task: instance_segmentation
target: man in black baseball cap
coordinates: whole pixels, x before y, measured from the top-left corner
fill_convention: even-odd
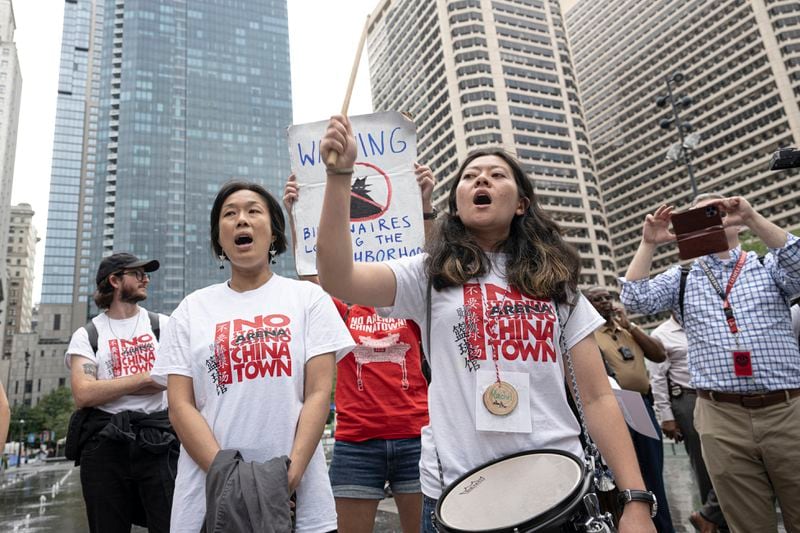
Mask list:
[[[160,265],[157,260],[140,260],[135,256],[128,253],[123,252],[116,253],[103,259],[99,265],[96,278],[96,282],[98,286],[112,274],[124,270],[136,270],[140,269],[144,272],[148,273],[153,272],[158,270]]]
[[[157,260],[141,260],[130,253],[116,253],[103,259],[98,267],[94,300],[101,312],[84,326],[74,332],[66,354],[66,364],[71,370],[72,393],[76,404],[86,415],[78,428],[70,427],[68,440],[79,443],[70,455],[80,466],[81,483],[91,532],[130,531],[132,523],[148,527],[150,533],[168,532],[179,444],[168,418],[165,388],[152,381],[150,374],[159,346],[159,334],[166,326],[169,317],[151,312],[138,305],[146,298],[151,273],[160,268]],[[73,428],[80,438],[74,441]]]

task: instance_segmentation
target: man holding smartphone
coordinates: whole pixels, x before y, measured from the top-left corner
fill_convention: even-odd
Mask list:
[[[668,310],[681,319],[688,341],[690,384],[698,392],[693,421],[700,436],[703,457],[731,531],[764,532],[778,530],[774,503],[777,497],[788,531],[800,530],[800,471],[794,465],[800,465],[800,358],[797,339],[792,335],[788,298],[800,290],[800,240],[762,217],[745,198],[704,194],[696,198],[693,207],[717,206],[721,213],[730,250],[697,258],[684,277],[679,264],[650,279],[651,264],[658,245],[676,240],[669,228],[673,207],[661,206],[644,220],[642,240],[622,282],[621,300],[629,311],[646,314]],[[738,233],[745,226],[770,249],[764,258],[740,249]]]
[[[607,289],[595,287],[584,291],[585,296],[606,321],[594,334],[596,340],[607,366],[613,373],[616,380],[623,389],[639,392],[642,396],[654,426],[658,428],[653,409],[653,402],[645,362],[645,358],[657,363],[663,362],[667,356],[660,342],[629,321],[623,309],[615,306],[616,299]],[[663,449],[660,432],[657,440],[630,430],[641,472],[648,490],[655,494],[658,502],[658,512],[653,521],[659,533],[674,532],[663,482]]]

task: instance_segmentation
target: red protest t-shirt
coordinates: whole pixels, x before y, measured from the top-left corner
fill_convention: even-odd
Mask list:
[[[358,442],[373,439],[395,439],[420,437],[421,426],[428,425],[427,386],[420,367],[420,329],[413,321],[379,317],[374,308],[355,305],[349,307],[341,301],[334,299],[336,306],[347,325],[357,346],[338,362],[335,398],[337,417],[335,440]]]

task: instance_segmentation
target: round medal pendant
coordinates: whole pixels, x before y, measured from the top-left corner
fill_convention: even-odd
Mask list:
[[[499,416],[504,416],[510,414],[516,407],[518,403],[518,394],[515,388],[510,384],[501,380],[490,385],[485,391],[483,395],[483,402],[488,411],[493,414]]]

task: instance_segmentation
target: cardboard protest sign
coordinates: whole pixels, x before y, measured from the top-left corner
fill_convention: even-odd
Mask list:
[[[414,172],[414,162],[417,158],[415,125],[398,112],[384,112],[374,114],[350,117],[356,141],[357,153],[352,181],[350,217],[354,259],[361,262],[375,262],[420,254],[424,245],[424,231],[420,191]],[[326,180],[326,169],[320,153],[320,143],[328,124],[328,120],[314,123],[292,126],[287,130],[292,170],[297,178],[299,198],[292,211],[296,232],[296,244],[295,255],[299,275],[316,275],[316,239]]]

